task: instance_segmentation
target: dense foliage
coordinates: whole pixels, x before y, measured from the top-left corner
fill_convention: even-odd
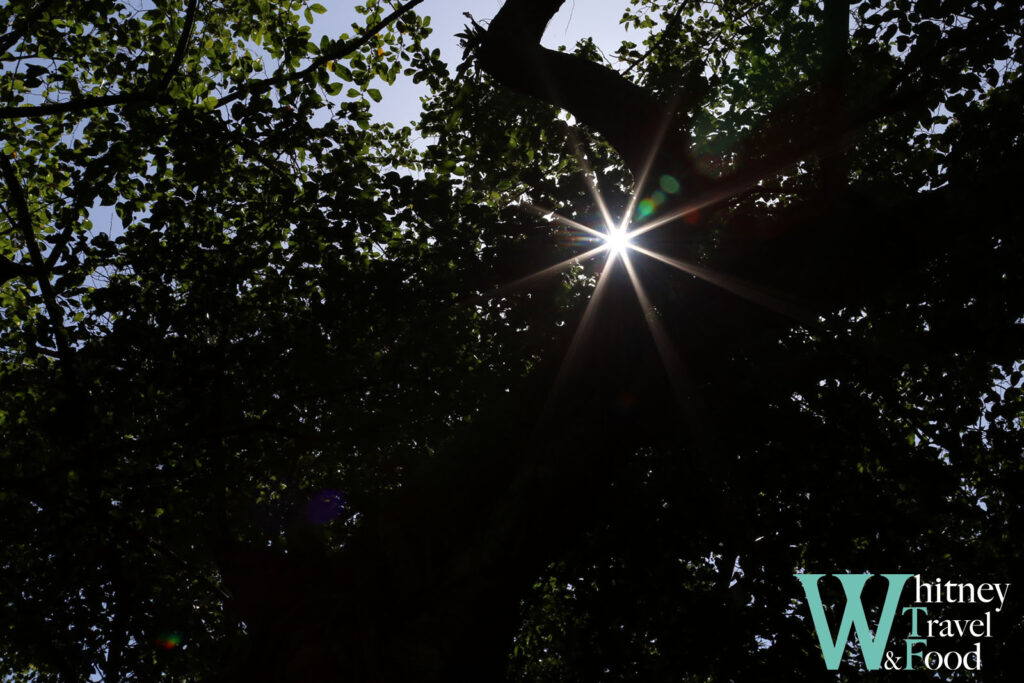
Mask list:
[[[473,60],[483,26],[466,28],[467,62],[448,66],[424,47],[429,4],[367,1],[351,34],[311,43],[309,26],[323,6],[295,1],[100,0],[12,1],[0,9],[0,114],[3,142],[0,229],[0,582],[2,674],[18,681],[239,680],[265,666],[264,680],[312,680],[330,649],[352,665],[337,680],[484,680],[498,672],[522,681],[818,680],[824,668],[793,572],[892,571],[1014,582],[1022,573],[1022,250],[1017,182],[1024,168],[1023,9],[991,0],[633,2],[624,19],[638,38],[613,54],[614,66],[659,99],[681,103],[677,124],[692,130],[693,158],[708,180],[746,173],[747,183],[700,214],[651,232],[649,246],[740,278],[779,315],[679,271],[633,256],[652,307],[642,312],[622,270],[587,328],[579,322],[600,270],[585,262],[522,284],[515,281],[581,251],[565,230],[520,208],[528,201],[593,226],[601,220],[574,149],[582,149],[614,211],[625,207],[633,178],[602,135],[491,79]],[[401,76],[430,85],[417,129],[374,122],[368,109]],[[984,681],[1010,677],[1024,633],[1024,608],[1014,602],[987,643]],[[648,335],[653,320],[675,344],[677,368]],[[464,638],[476,629],[499,644],[493,653]],[[574,54],[605,63],[590,41]],[[492,663],[478,678],[458,669]],[[843,675],[865,676],[851,659]]]

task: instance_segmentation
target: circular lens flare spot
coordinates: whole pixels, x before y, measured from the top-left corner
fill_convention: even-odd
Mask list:
[[[679,192],[681,188],[679,181],[671,175],[662,175],[659,181],[660,188],[669,194],[675,194]]]
[[[641,218],[645,218],[651,215],[656,208],[654,202],[648,198],[640,201],[637,207],[637,215]]]

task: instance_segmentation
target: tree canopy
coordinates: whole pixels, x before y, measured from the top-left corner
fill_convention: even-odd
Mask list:
[[[0,674],[10,681],[671,681],[820,680],[825,668],[794,572],[896,572],[1013,583],[1022,575],[1024,294],[1019,180],[1024,174],[1023,8],[993,0],[633,0],[622,19],[636,38],[607,55],[588,40],[558,51],[540,46],[545,26],[564,0],[507,0],[493,19],[468,16],[460,65],[427,48],[432,3],[366,0],[349,34],[312,42],[311,26],[325,7],[296,0],[11,0],[0,9],[0,281]],[[948,680],[1010,680],[1024,636],[1024,610],[1011,592],[977,672],[949,672]],[[428,85],[419,122],[405,128],[373,119],[371,108],[400,77]],[[846,658],[842,680],[896,680],[908,672],[866,672],[860,659]],[[635,231],[620,251],[598,237],[620,226]]]

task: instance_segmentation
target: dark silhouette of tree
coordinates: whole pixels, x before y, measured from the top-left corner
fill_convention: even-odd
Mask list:
[[[651,34],[617,52],[618,69],[587,40],[566,52],[540,46],[542,33],[563,0],[507,0],[492,21],[465,29],[466,60],[453,75],[421,42],[430,29],[413,2],[365,3],[353,35],[313,44],[307,26],[323,7],[295,2],[166,2],[141,13],[118,1],[11,3],[0,9],[4,135],[1,241],[0,498],[4,673],[15,680],[412,681],[819,680],[825,670],[794,572],[892,572],[1014,583],[1020,573],[1021,335],[1021,214],[1014,187],[1022,169],[1021,7],[978,0],[774,2],[634,1],[623,20]],[[431,87],[416,132],[372,122],[367,108],[402,71]],[[1011,603],[985,644],[984,681],[1011,677],[1024,621]],[[624,218],[636,235],[621,254],[571,261],[599,244],[570,239]],[[845,680],[884,680],[909,673],[868,672],[848,657]],[[93,206],[113,207],[112,230],[93,224]]]

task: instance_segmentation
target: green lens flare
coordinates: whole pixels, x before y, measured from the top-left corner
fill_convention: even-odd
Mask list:
[[[661,176],[659,182],[660,187],[668,194],[674,194],[679,192],[681,188],[679,181],[672,176],[667,174]]]

